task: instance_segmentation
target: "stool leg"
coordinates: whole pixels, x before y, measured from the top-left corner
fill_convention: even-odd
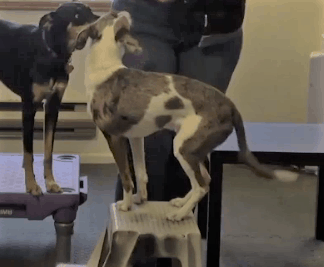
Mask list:
[[[100,267],[104,266],[104,264],[108,256],[110,251],[110,247],[108,239],[109,239],[108,236],[109,235],[107,231],[106,233],[103,245],[102,244],[102,248],[99,260],[98,267]],[[110,229],[109,230],[110,232]]]
[[[56,262],[59,263],[69,263],[71,260],[71,238],[73,234],[73,231],[74,223],[59,223],[55,222],[54,224],[56,232]]]
[[[317,202],[317,211],[316,230],[316,239],[319,240],[324,241],[324,166],[319,166],[318,179],[318,183]]]

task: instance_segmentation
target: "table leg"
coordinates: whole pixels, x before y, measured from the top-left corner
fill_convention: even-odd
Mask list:
[[[206,239],[207,237],[207,226],[208,208],[208,195],[206,195],[198,204],[198,225],[201,235],[202,239]],[[204,162],[207,169],[210,170],[209,158],[206,158],[206,159]]]
[[[208,195],[207,195],[199,202],[198,207],[198,225],[201,235],[202,239],[206,239],[207,235],[207,230],[208,204]]]
[[[319,240],[324,241],[324,166],[319,166],[318,179],[318,183],[317,202],[317,211],[316,230],[316,239]]]
[[[56,262],[59,263],[69,263],[71,260],[71,238],[73,234],[73,231],[74,223],[59,223],[55,222],[54,224],[56,232]]]
[[[220,261],[220,252],[221,230],[221,224],[222,202],[222,192],[223,170],[223,164],[221,160],[214,152],[211,156],[210,165],[210,171],[211,179],[208,206],[208,217],[207,240],[207,267],[219,267]]]

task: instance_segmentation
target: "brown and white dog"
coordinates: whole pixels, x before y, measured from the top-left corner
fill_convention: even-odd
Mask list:
[[[79,35],[80,40],[92,37],[92,45],[86,61],[86,69],[85,82],[88,94],[88,107],[94,121],[107,140],[118,166],[123,183],[124,197],[118,204],[119,209],[126,211],[130,209],[133,202],[140,203],[147,200],[146,185],[148,181],[144,157],[144,137],[162,129],[170,129],[176,132],[174,143],[174,154],[190,179],[192,189],[185,197],[171,200],[171,204],[180,208],[167,215],[167,219],[179,221],[187,216],[194,207],[209,190],[210,177],[203,163],[207,155],[216,147],[224,142],[234,129],[236,130],[240,152],[240,159],[258,174],[270,179],[278,179],[282,181],[295,181],[297,177],[293,173],[281,171],[272,171],[261,165],[249,150],[247,145],[244,128],[241,116],[233,103],[225,95],[215,88],[202,82],[177,75],[142,71],[125,67],[122,62],[122,57],[125,50],[132,53],[140,53],[142,50],[138,42],[129,33],[131,22],[130,14],[124,11],[118,13],[112,12],[102,17]],[[135,173],[137,181],[137,194],[133,195],[133,184],[131,178],[127,159],[126,138],[130,140],[133,156]]]

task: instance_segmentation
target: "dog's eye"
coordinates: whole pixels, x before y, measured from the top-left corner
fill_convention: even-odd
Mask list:
[[[75,17],[77,20],[79,18],[79,14],[76,14]]]
[[[134,46],[134,44],[130,42],[126,42],[127,45]]]

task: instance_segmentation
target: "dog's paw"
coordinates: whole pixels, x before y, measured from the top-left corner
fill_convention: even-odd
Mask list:
[[[145,200],[147,200],[148,196],[147,189],[147,182],[145,182],[149,179],[148,178],[142,179],[141,179],[139,184],[138,185],[137,190],[137,194],[140,194],[142,199]]]
[[[181,210],[176,210],[171,212],[167,214],[167,220],[172,221],[182,221],[187,215],[183,210],[179,209]]]
[[[187,200],[186,198],[176,198],[171,200],[170,199],[170,204],[175,207],[180,208],[184,206],[186,204]]]
[[[29,182],[31,183],[27,183],[26,188],[27,193],[31,193],[34,196],[39,196],[43,194],[41,189],[39,185],[35,182]]]
[[[47,192],[54,193],[63,193],[63,191],[59,185],[54,181],[46,181],[46,188]]]
[[[133,195],[133,202],[136,204],[141,204],[147,201],[147,193],[146,196],[140,193],[137,193]]]
[[[118,200],[117,205],[118,210],[123,211],[125,212],[130,210],[132,205],[132,203],[127,203],[126,201],[122,200],[123,201],[119,201]]]
[[[147,201],[148,197],[147,188],[146,187],[146,183],[145,185],[141,191],[142,198],[144,202]]]

